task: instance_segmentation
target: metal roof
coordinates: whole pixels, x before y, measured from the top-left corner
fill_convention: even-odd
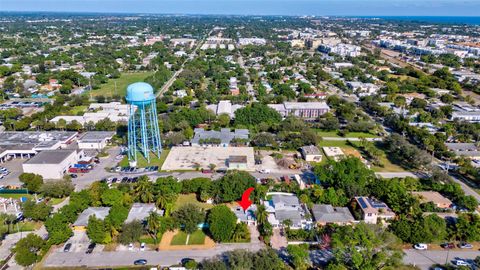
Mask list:
[[[95,217],[99,219],[104,220],[106,216],[108,216],[110,209],[110,207],[89,207],[82,212],[73,225],[76,226],[87,226],[90,216],[95,215]]]
[[[24,163],[25,164],[58,164],[65,160],[65,159],[73,153],[77,152],[76,151],[75,149],[63,149],[59,150],[50,150],[42,151],[37,154],[29,160]]]

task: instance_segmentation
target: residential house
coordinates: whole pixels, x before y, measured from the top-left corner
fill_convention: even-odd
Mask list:
[[[76,231],[86,231],[86,228],[88,224],[89,218],[94,215],[97,219],[103,220],[108,216],[110,209],[110,207],[89,207],[82,212],[77,219],[73,224],[73,229]]]
[[[303,158],[308,162],[320,162],[322,159],[322,155],[320,151],[317,147],[313,145],[308,145],[310,146],[304,146],[300,148],[300,151]]]
[[[349,225],[353,224],[355,220],[349,209],[346,207],[334,207],[331,205],[319,204],[315,204],[312,208],[313,218],[314,216],[315,222],[319,225],[324,226],[328,224],[345,225]]]
[[[372,224],[376,224],[379,220],[383,221],[390,220],[395,218],[395,214],[385,203],[380,201],[373,198],[365,197],[355,197],[355,202],[357,207],[361,212],[362,216],[362,220],[366,223]]]
[[[452,207],[453,203],[449,199],[442,196],[439,192],[433,191],[423,191],[419,192],[412,192],[412,195],[418,197],[421,203],[426,203],[431,202],[438,208],[444,209],[448,209]]]
[[[266,211],[269,213],[268,218],[269,223],[274,227],[283,227],[286,222],[291,223],[290,228],[295,229],[307,229],[311,228],[312,224],[311,220],[306,218],[307,210],[304,206],[301,205],[296,195],[289,193],[275,193],[267,193],[267,197],[271,197],[271,199],[263,202],[266,207]]]

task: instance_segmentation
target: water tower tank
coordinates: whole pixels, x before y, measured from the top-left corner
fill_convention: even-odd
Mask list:
[[[126,99],[129,104],[138,105],[153,102],[151,101],[155,100],[155,96],[153,92],[153,88],[150,84],[142,82],[138,82],[136,83],[130,84],[127,88],[127,94]]]

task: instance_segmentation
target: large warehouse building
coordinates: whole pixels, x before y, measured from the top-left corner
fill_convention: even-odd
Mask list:
[[[39,153],[35,156],[22,164],[24,173],[32,173],[40,175],[45,179],[61,179],[71,166],[72,166],[84,157],[83,151],[78,151],[74,149],[61,149],[57,150],[49,150],[43,151]]]

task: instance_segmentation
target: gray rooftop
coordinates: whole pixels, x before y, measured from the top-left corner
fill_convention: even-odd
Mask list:
[[[26,131],[17,132],[11,131],[0,133],[0,146],[14,145],[25,144],[34,145],[35,148],[47,148],[51,147],[60,142],[66,142],[76,136],[77,132],[73,132],[53,131],[49,132],[45,131],[44,132]]]
[[[295,195],[287,195],[276,194],[272,195],[272,201],[274,205],[277,204],[282,203],[286,205],[284,206],[299,206],[300,204],[299,200],[298,199]]]
[[[99,219],[104,220],[106,216],[108,216],[110,209],[110,207],[89,207],[82,212],[73,225],[76,226],[87,226],[90,216],[95,215],[95,217]]]
[[[312,208],[313,216],[317,222],[334,223],[342,223],[353,222],[354,218],[351,213],[347,207],[334,207],[331,205],[315,204]]]
[[[298,210],[288,209],[281,209],[275,211],[275,215],[276,219],[282,222],[286,220],[291,220],[292,222],[292,224],[297,225],[301,224],[302,218],[302,217],[299,211]]]
[[[308,145],[310,146],[305,146],[301,147],[301,151],[306,155],[320,155],[321,153],[317,146],[312,145]]]
[[[86,132],[79,140],[79,141],[84,142],[100,142],[106,139],[111,139],[115,134],[115,132],[113,131],[89,131],[91,132]]]
[[[75,149],[60,149],[58,150],[50,150],[42,151],[37,154],[33,157],[24,163],[25,164],[58,164],[60,163],[73,153],[77,152],[76,151]]]
[[[142,203],[134,203],[131,208],[128,215],[127,219],[125,221],[126,223],[131,222],[135,220],[143,221],[144,220],[149,216],[151,212],[156,212],[160,214],[161,215],[163,215],[163,211],[159,211],[153,203],[148,204]]]
[[[478,150],[477,146],[473,143],[445,143],[446,147],[450,150],[458,152],[471,151],[476,151]]]
[[[239,139],[248,139],[249,137],[249,131],[246,129],[236,129],[233,133],[230,129],[226,128],[223,128],[219,131],[211,130],[207,131],[202,128],[197,128],[194,130],[195,134],[194,138],[192,140],[192,144],[199,144],[200,140],[211,139],[213,138],[221,140],[221,144],[229,144],[234,138]]]

